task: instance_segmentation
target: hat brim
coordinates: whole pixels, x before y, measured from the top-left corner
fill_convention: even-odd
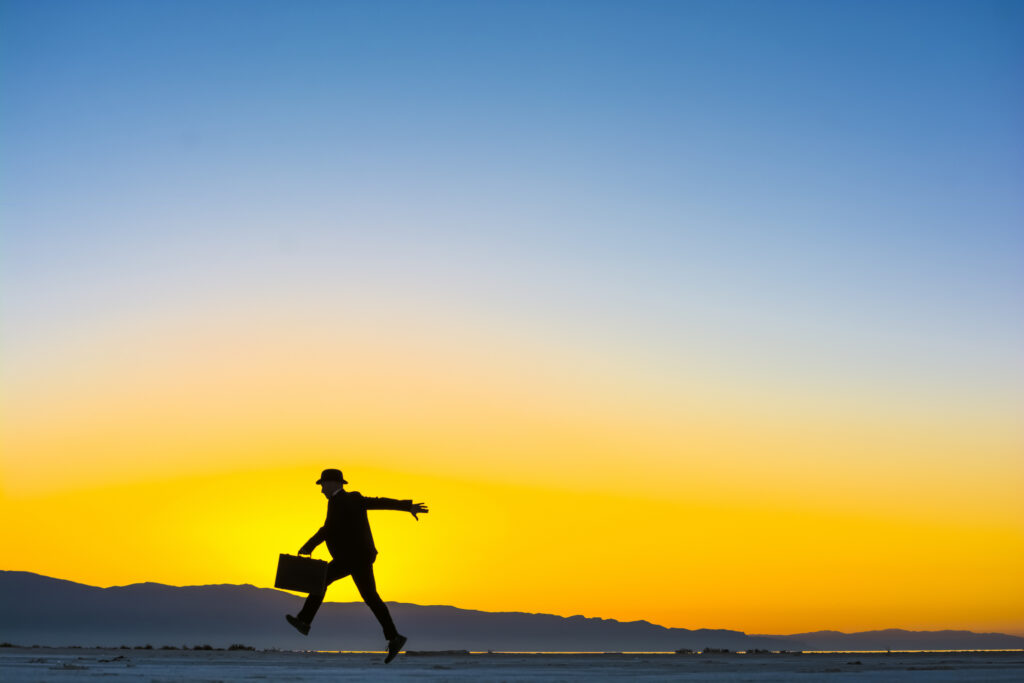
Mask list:
[[[326,481],[336,481],[342,484],[346,484],[348,483],[345,479],[337,480],[331,479],[325,480],[321,478],[322,479],[318,479],[315,483],[319,485],[325,482]]]

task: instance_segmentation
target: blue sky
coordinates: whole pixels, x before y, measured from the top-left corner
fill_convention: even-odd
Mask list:
[[[1020,395],[1022,197],[1022,5],[1011,2],[4,2],[2,82],[4,348],[18,358],[57,335],[122,325],[174,308],[299,306],[344,299],[354,306],[400,307],[405,303],[518,335],[640,358],[671,369],[683,351],[720,367],[784,377],[801,365],[808,377],[856,379],[869,367],[879,390],[896,373],[931,393],[936,375],[950,379],[944,389],[988,391],[997,405]]]

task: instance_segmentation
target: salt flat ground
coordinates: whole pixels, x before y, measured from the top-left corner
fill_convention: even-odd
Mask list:
[[[380,654],[295,652],[21,648],[1,648],[0,653],[0,680],[10,683],[110,680],[117,682],[167,683],[177,681],[221,682],[362,680],[391,681],[580,681],[585,680],[708,681],[1020,681],[1024,680],[1024,652],[758,655],[589,654],[534,654],[402,655],[389,665],[383,665]]]

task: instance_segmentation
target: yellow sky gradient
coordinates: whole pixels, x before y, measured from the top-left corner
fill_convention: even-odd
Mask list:
[[[277,553],[295,551],[321,523],[325,504],[313,482],[322,467],[341,467],[356,491],[427,502],[433,511],[418,523],[405,513],[372,513],[379,549],[378,580],[384,599],[470,608],[642,619],[669,626],[781,633],[830,628],[849,631],[889,627],[1024,632],[1024,522],[1019,501],[1021,434],[1013,419],[936,402],[898,405],[862,400],[855,391],[825,395],[777,390],[778,401],[765,400],[766,387],[733,385],[725,374],[646,375],[565,350],[506,345],[481,333],[371,327],[304,329],[222,320],[176,320],[50,350],[46,367],[24,363],[8,371],[3,416],[2,503],[3,527],[4,566],[104,586],[135,582],[272,584]],[[343,582],[328,595],[331,600],[358,600],[354,588]]]
[[[386,599],[490,610],[537,611],[651,621],[671,626],[744,629],[749,632],[794,632],[830,626],[848,631],[897,626],[930,630],[961,624],[980,630],[1018,631],[1022,597],[1016,569],[1023,559],[1019,527],[850,512],[825,507],[720,496],[716,502],[667,501],[620,493],[533,487],[358,467],[346,473],[353,486],[369,495],[390,495],[428,501],[433,511],[418,522],[401,513],[372,513],[379,549],[378,580]],[[277,552],[294,552],[321,523],[325,505],[305,466],[112,486],[4,499],[5,519],[32,520],[32,524],[4,526],[7,565],[102,586],[150,580],[173,584],[236,583],[271,586]],[[332,589],[331,600],[359,600],[353,588],[344,582]]]

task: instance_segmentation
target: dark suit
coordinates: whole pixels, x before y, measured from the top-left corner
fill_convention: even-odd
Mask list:
[[[382,626],[385,638],[389,640],[397,635],[397,631],[386,606],[377,593],[373,571],[373,564],[377,555],[366,510],[377,509],[411,511],[412,501],[383,498],[364,497],[359,493],[340,490],[329,498],[325,523],[301,549],[300,554],[309,554],[321,543],[325,541],[332,558],[328,566],[327,584],[351,574],[360,594]],[[310,624],[325,598],[325,593],[311,593],[297,617]]]

